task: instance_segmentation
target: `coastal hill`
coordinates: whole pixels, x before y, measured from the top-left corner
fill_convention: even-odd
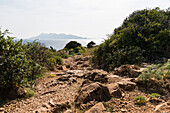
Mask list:
[[[61,33],[62,34],[50,33],[41,33],[40,35],[33,37],[32,37],[29,39],[35,40],[36,39],[43,40],[47,40],[60,39],[88,39],[86,37],[82,37],[69,34],[65,34]]]

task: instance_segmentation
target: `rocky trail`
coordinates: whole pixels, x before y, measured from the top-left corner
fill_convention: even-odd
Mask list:
[[[133,65],[125,65],[119,68],[115,68],[114,73],[109,73],[105,71],[100,69],[96,69],[92,68],[89,62],[90,57],[88,56],[82,57],[84,56],[76,56],[72,58],[64,59],[64,65],[58,67],[55,72],[50,72],[46,73],[46,76],[38,80],[35,86],[35,96],[18,100],[13,100],[4,105],[0,110],[0,112],[5,113],[66,113],[109,113],[113,112],[124,113],[169,113],[170,111],[170,102],[169,91],[164,91],[168,94],[157,99],[153,102],[148,102],[144,105],[139,105],[135,103],[134,98],[140,95],[147,97],[149,99],[148,93],[146,91],[145,87],[140,85],[137,80],[137,78],[141,72],[143,68]],[[121,76],[128,73],[129,76]]]

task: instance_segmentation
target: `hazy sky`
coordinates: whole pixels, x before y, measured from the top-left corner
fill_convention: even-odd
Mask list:
[[[8,29],[18,38],[27,38],[35,36],[41,33],[63,33],[76,35],[84,37],[93,38],[104,38],[107,34],[111,34],[116,27],[120,26],[125,18],[135,10],[139,10],[147,8],[152,8],[159,7],[162,9],[167,9],[170,5],[170,0],[0,0],[0,26],[4,29]]]

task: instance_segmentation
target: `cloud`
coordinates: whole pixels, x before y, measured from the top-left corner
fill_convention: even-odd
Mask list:
[[[107,34],[112,33],[115,27],[120,26],[123,20],[130,14],[135,10],[143,9],[149,7],[153,8],[159,6],[164,9],[168,8],[169,0],[156,0],[152,1],[146,0],[0,0],[0,17],[1,26],[8,28],[18,37],[32,37],[33,35],[37,35],[42,32],[49,32],[61,33],[59,32],[79,35],[84,37],[88,37],[103,38]]]

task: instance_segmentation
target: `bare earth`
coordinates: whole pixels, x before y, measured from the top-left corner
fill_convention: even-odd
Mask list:
[[[85,78],[84,76],[90,73],[94,72],[99,73],[103,73],[107,75],[106,77],[108,81],[109,82],[102,82],[103,86],[107,86],[110,84],[116,84],[124,79],[128,80],[129,79],[129,82],[133,80],[125,77],[116,75],[113,76],[113,73],[108,73],[102,70],[92,68],[89,63],[89,57],[77,56],[73,58],[64,59],[64,61],[65,65],[59,68],[63,68],[61,70],[57,70],[53,72],[49,72],[41,79],[39,79],[35,87],[35,95],[32,97],[25,99],[19,99],[13,100],[9,102],[2,107],[3,108],[2,112],[0,109],[0,112],[5,113],[48,113],[46,112],[53,113],[51,112],[58,113],[62,112],[69,113],[83,113],[89,109],[91,108],[91,106],[86,108],[80,107],[76,107],[75,102],[76,97],[80,94],[77,93],[81,90],[81,87],[82,83],[89,77]],[[139,105],[135,103],[134,98],[141,95],[146,97],[149,98],[148,94],[146,91],[145,87],[140,86],[136,84],[134,89],[130,91],[122,91],[122,94],[120,98],[116,98],[113,95],[109,101],[104,101],[102,102],[105,108],[103,111],[90,111],[90,113],[109,113],[113,112],[124,113],[170,113],[170,99],[169,95],[163,96],[159,98],[159,102],[155,103],[156,102],[148,102],[144,105]],[[63,104],[64,110],[59,108],[56,107],[58,106],[62,106]],[[99,102],[93,102],[96,100],[92,100],[93,106],[94,105]],[[134,81],[136,80],[133,77]],[[59,109],[58,111],[55,109]]]

